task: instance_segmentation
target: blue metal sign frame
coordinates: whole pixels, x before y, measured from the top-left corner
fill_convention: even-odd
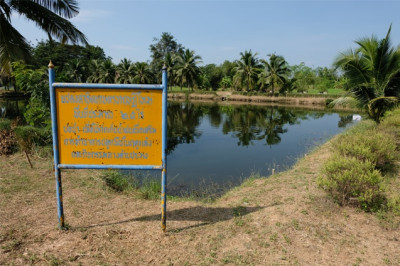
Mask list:
[[[56,183],[57,205],[59,226],[60,230],[65,228],[65,222],[63,209],[62,190],[61,169],[110,169],[133,170],[161,170],[162,174],[161,209],[162,209],[161,218],[161,226],[163,231],[166,232],[166,202],[167,168],[167,159],[166,155],[167,141],[167,71],[165,66],[163,67],[162,74],[162,84],[151,85],[137,84],[99,84],[77,83],[55,83],[55,75],[54,66],[50,61],[49,68],[49,83],[52,126],[53,149],[54,155],[54,164]],[[70,89],[110,89],[151,90],[162,90],[162,144],[161,149],[162,165],[104,165],[60,164],[59,157],[58,136],[58,128],[56,98],[56,88]]]

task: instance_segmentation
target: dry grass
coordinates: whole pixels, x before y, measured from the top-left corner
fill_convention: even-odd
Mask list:
[[[19,154],[0,158],[0,257],[0,265],[14,264],[19,265],[35,264],[50,265],[66,264],[77,265],[148,265],[274,265],[289,264],[312,265],[400,265],[400,231],[383,227],[376,216],[348,208],[339,208],[316,186],[315,181],[322,164],[328,157],[330,144],[326,144],[297,163],[293,169],[267,179],[251,179],[238,188],[234,189],[212,204],[204,204],[191,201],[176,201],[168,203],[167,234],[162,234],[160,227],[160,202],[138,199],[134,193],[115,193],[105,187],[99,171],[79,170],[63,171],[64,205],[66,221],[71,230],[61,231],[57,229],[55,189],[51,160],[35,158],[33,162],[35,169],[31,170],[23,155]]]

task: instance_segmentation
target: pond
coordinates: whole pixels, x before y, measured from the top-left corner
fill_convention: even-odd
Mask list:
[[[227,187],[238,185],[245,179],[252,175],[269,176],[273,171],[277,172],[285,170],[292,166],[298,158],[303,156],[316,146],[325,142],[330,138],[355,123],[359,116],[351,113],[342,113],[296,109],[288,107],[245,105],[225,105],[198,103],[169,102],[168,113],[168,186],[169,193],[178,194],[183,190],[209,189],[220,190]]]
[[[219,194],[230,187],[238,185],[250,176],[270,176],[272,171],[277,172],[290,168],[298,158],[302,157],[312,149],[355,123],[359,116],[351,113],[340,113],[334,112],[262,105],[210,103],[168,102],[168,136],[167,151],[168,173],[168,194],[180,195],[190,191],[200,191],[207,194]],[[11,118],[22,114],[26,100],[16,99],[0,101],[1,116]],[[140,178],[145,178],[150,175],[156,178],[160,177],[159,172],[137,171],[133,175]]]

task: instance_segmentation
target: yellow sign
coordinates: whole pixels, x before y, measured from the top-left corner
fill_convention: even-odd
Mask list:
[[[56,95],[59,159],[59,164],[104,165],[162,165],[162,90],[156,90],[101,89],[74,89],[56,88]]]

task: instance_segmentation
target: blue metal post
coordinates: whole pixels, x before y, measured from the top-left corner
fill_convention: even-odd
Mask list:
[[[59,164],[58,136],[57,130],[56,101],[55,91],[53,85],[55,81],[55,75],[54,66],[50,60],[49,66],[48,64],[49,70],[49,80],[50,98],[51,108],[52,130],[53,145],[54,157],[54,163],[56,183],[57,205],[58,212],[59,228],[62,229],[65,227],[64,220],[63,205],[62,194],[61,171],[58,166]]]
[[[163,88],[162,97],[162,130],[163,128],[162,137],[162,162],[163,166],[162,171],[162,182],[161,201],[162,209],[161,226],[164,234],[166,230],[166,218],[167,186],[167,159],[166,155],[167,141],[167,69],[164,64],[162,71],[162,84]]]

